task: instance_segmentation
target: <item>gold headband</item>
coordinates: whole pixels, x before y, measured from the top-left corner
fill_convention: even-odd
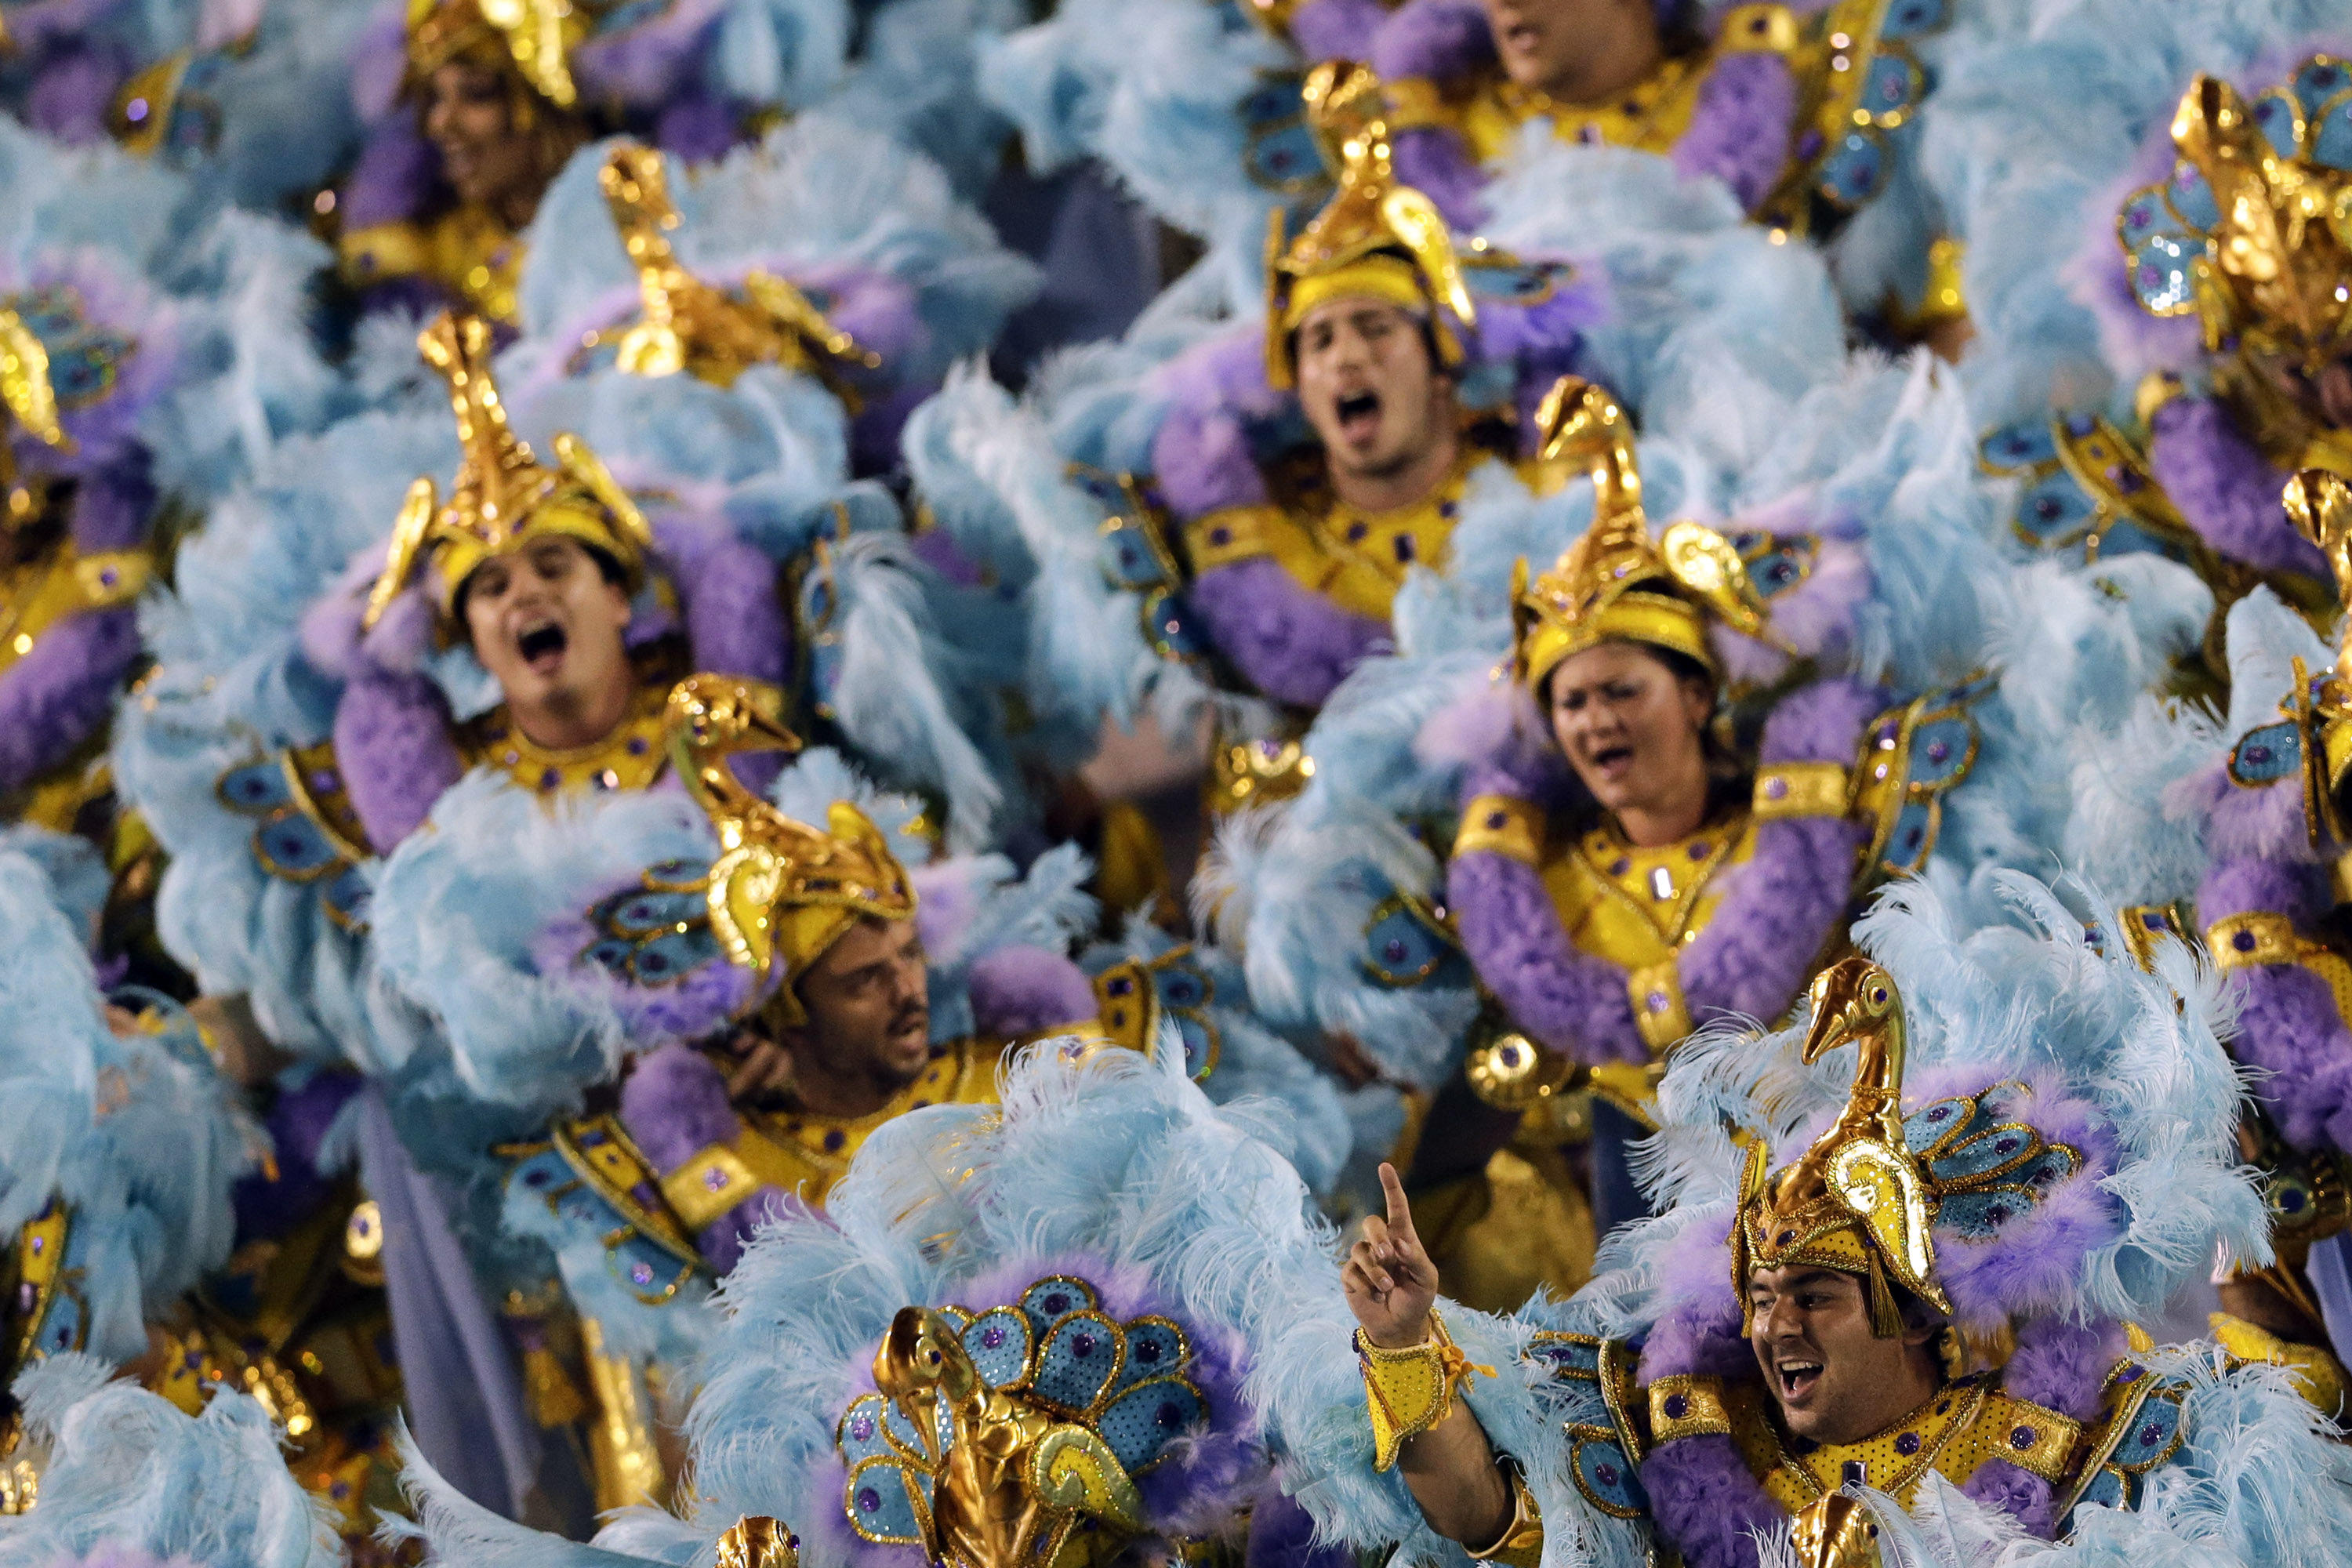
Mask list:
[[[429,476],[414,480],[395,523],[385,566],[371,592],[362,624],[371,628],[421,567],[429,566],[436,580],[436,604],[444,635],[453,629],[457,595],[469,575],[486,561],[515,553],[535,540],[551,536],[571,537],[617,564],[630,595],[643,585],[653,537],[643,514],[585,444],[567,433],[555,437],[556,469],[539,465],[530,447],[511,432],[490,369],[491,331],[479,317],[445,314],[419,335],[420,353],[446,381],[462,452],[448,503],[443,507]]]

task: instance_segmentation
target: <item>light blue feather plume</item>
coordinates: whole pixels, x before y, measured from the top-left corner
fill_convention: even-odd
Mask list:
[[[0,1522],[0,1563],[10,1568],[43,1568],[89,1556],[104,1561],[110,1552],[142,1552],[194,1568],[331,1568],[346,1560],[323,1501],[302,1489],[280,1449],[281,1433],[257,1401],[226,1387],[213,1393],[203,1414],[193,1417],[132,1383],[106,1381],[110,1369],[92,1357],[55,1357],[18,1380],[28,1431],[49,1450],[37,1509]]]

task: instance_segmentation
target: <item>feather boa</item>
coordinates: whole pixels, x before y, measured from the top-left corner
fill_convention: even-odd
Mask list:
[[[2273,467],[2236,428],[2225,406],[2212,400],[2183,396],[2166,404],[2152,416],[2148,455],[2151,470],[2197,532],[2221,554],[2266,571],[2290,572],[2326,582],[2330,572],[2318,549],[2295,532],[2284,515],[2280,499],[2288,477]]]
[[[1806,817],[1760,823],[1754,858],[1732,874],[1728,889],[1706,927],[1676,960],[1693,1022],[1730,1016],[1773,1018],[1785,1010],[1853,894],[1853,861],[1861,843],[1857,827],[1844,820]],[[1584,1063],[1648,1060],[1650,1052],[1636,1026],[1623,968],[1576,950],[1537,868],[1491,852],[1473,850],[1454,858],[1448,881],[1465,946],[1481,978],[1523,1027],[1546,1046]],[[1761,760],[1767,763],[1803,761],[1850,762],[1882,698],[1855,681],[1825,681],[1786,699],[1766,727]],[[1508,771],[1491,767],[1472,772],[1464,797],[1491,793],[1528,799],[1535,794]]]

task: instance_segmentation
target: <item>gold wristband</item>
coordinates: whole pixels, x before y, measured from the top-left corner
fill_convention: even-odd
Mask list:
[[[1851,808],[1851,778],[1846,765],[1832,762],[1782,763],[1759,768],[1756,773],[1752,809],[1756,820],[1764,821],[1793,817],[1844,817]]]
[[[1372,1344],[1360,1327],[1353,1339],[1367,1392],[1369,1415],[1375,1443],[1374,1468],[1382,1473],[1392,1468],[1403,1442],[1441,1424],[1451,1411],[1454,1393],[1475,1372],[1494,1378],[1494,1368],[1472,1363],[1451,1339],[1439,1314],[1432,1310],[1430,1337],[1415,1346],[1391,1350]]]
[[[1513,1516],[1497,1540],[1487,1548],[1466,1551],[1473,1561],[1497,1563],[1508,1568],[1539,1568],[1545,1535],[1539,1506],[1523,1475],[1515,1465],[1508,1468],[1514,1497]]]

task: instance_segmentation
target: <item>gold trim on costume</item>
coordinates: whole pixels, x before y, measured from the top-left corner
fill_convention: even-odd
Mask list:
[[[698,1233],[758,1190],[759,1181],[730,1145],[714,1143],[694,1153],[682,1164],[660,1178],[660,1190],[668,1205],[689,1230]]]
[[[1692,1032],[1693,1023],[1680,981],[1677,962],[1670,960],[1627,973],[1627,993],[1637,1027],[1649,1049],[1661,1055]]]
[[[1473,852],[1491,852],[1531,867],[1541,865],[1546,827],[1546,814],[1534,803],[1508,795],[1485,795],[1475,797],[1465,805],[1452,852],[1454,857]]]
[[[1756,819],[1766,821],[1802,817],[1843,817],[1851,808],[1852,772],[1845,764],[1832,762],[1799,762],[1760,766],[1756,773],[1752,809]]]
[[[1508,1470],[1514,1505],[1512,1517],[1494,1543],[1482,1549],[1465,1549],[1472,1561],[1503,1564],[1505,1568],[1539,1568],[1544,1542],[1544,1530],[1540,1508],[1523,1475],[1514,1466]]]
[[[1702,1374],[1672,1374],[1654,1380],[1646,1387],[1650,1435],[1654,1443],[1663,1444],[1697,1436],[1727,1435],[1733,1430],[1731,1416],[1725,1403],[1722,1379]]]

